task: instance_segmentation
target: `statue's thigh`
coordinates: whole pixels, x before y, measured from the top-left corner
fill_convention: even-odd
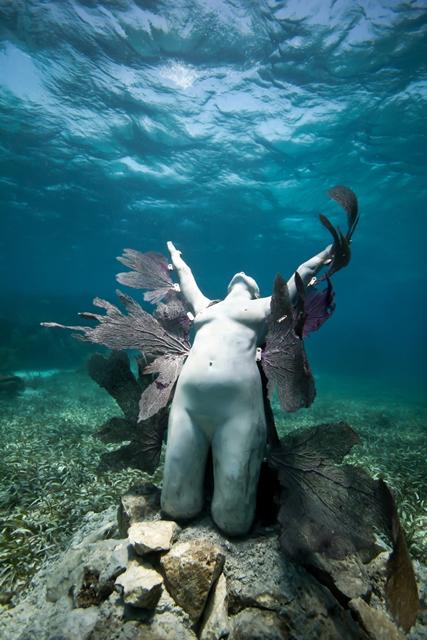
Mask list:
[[[251,526],[255,511],[257,487],[261,464],[265,453],[266,439],[266,430],[264,416],[243,412],[222,426],[215,434],[212,445],[214,465],[214,495],[212,505],[212,514],[215,521],[220,528],[231,534],[245,534]]]
[[[168,434],[161,501],[163,510],[171,516],[178,518],[187,518],[195,515],[203,508],[203,489],[206,460],[209,444],[205,435],[193,422],[187,411],[178,407],[172,407],[169,419]]]

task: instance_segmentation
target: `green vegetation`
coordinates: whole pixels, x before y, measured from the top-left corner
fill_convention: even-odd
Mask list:
[[[2,401],[0,408],[0,447],[2,454],[0,462],[0,594],[6,602],[10,593],[22,591],[45,560],[65,547],[73,532],[80,524],[85,514],[91,511],[98,512],[118,502],[118,498],[135,482],[146,476],[135,470],[97,474],[97,466],[101,454],[113,446],[105,445],[91,434],[111,415],[120,415],[120,411],[107,394],[93,383],[86,374],[69,374],[31,380],[31,388],[15,401]]]
[[[92,434],[108,418],[121,413],[107,393],[97,387],[85,373],[76,373],[63,373],[47,378],[34,378],[28,390],[20,398],[0,403],[0,583],[0,604],[8,601],[11,593],[21,593],[39,567],[66,546],[73,532],[89,512],[97,512],[117,503],[119,496],[137,481],[149,476],[134,470],[97,474],[97,466],[101,454],[114,446],[103,444]],[[425,428],[426,410],[415,404],[373,400],[363,395],[358,399],[348,392],[332,392],[329,384],[327,392],[320,391],[313,408],[289,416],[277,415],[278,427],[281,432],[324,422],[347,420],[361,436],[362,442],[347,459],[352,463],[362,465],[375,477],[383,476],[395,493],[413,557],[427,563],[427,471],[424,453],[426,441]],[[161,482],[160,468],[153,481]]]

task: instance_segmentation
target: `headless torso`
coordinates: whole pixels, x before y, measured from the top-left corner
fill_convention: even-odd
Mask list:
[[[258,479],[266,444],[266,428],[261,380],[256,362],[256,348],[264,343],[270,309],[270,298],[258,298],[258,288],[254,280],[243,273],[235,274],[229,286],[228,294],[224,300],[214,305],[199,290],[191,272],[172,243],[168,243],[173,265],[177,272],[182,293],[194,311],[195,338],[190,352],[178,380],[169,416],[168,436],[161,502],[163,511],[175,519],[192,518],[203,509],[205,468],[208,452],[212,448],[214,475],[214,490],[211,510],[213,519],[219,528],[229,535],[241,535],[249,530],[254,517]],[[306,285],[329,258],[329,248],[300,267],[298,270]],[[288,284],[292,295],[294,287],[292,279]]]

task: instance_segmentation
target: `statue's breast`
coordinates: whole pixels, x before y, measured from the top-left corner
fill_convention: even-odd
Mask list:
[[[194,328],[197,330],[205,324],[217,321],[230,321],[250,327],[257,331],[265,322],[264,316],[260,310],[256,305],[251,304],[252,300],[244,301],[236,301],[224,300],[204,309],[197,314],[194,320]]]

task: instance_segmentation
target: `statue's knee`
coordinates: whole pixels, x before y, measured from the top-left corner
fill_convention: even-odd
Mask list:
[[[184,499],[176,495],[167,495],[162,492],[161,499],[161,510],[170,517],[178,520],[185,519],[189,519],[196,516],[202,510],[203,502],[200,496],[191,496],[187,495]]]
[[[214,494],[211,507],[212,518],[217,526],[228,535],[243,535],[248,532],[253,522],[256,505],[256,492],[258,476],[256,460],[250,459],[247,461],[240,461],[239,463],[235,460],[219,466],[216,471],[214,483]]]
[[[251,506],[246,506],[246,510],[242,505],[234,505],[234,508],[230,508],[218,501],[212,503],[211,514],[213,520],[220,530],[226,534],[232,536],[236,536],[245,535],[249,530],[252,524],[254,515],[255,505],[251,509]]]
[[[242,484],[242,479],[235,477],[233,479],[227,475],[227,481],[219,486],[215,486],[211,509],[212,518],[217,526],[224,532],[229,535],[243,535],[248,532],[252,524],[254,516],[256,503],[256,494],[248,490],[247,485]]]
[[[171,475],[164,478],[163,487],[161,493],[161,508],[164,513],[175,519],[187,519],[195,516],[203,509],[203,487],[199,487],[195,482],[191,484]]]

